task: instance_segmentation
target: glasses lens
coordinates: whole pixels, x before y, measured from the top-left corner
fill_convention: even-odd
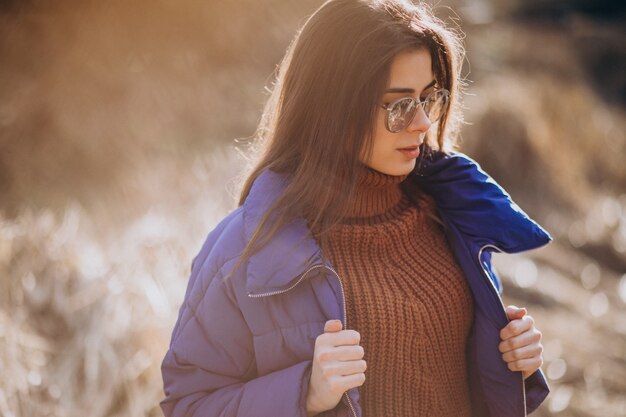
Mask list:
[[[447,90],[439,90],[434,92],[429,96],[428,100],[425,104],[425,111],[431,123],[434,123],[439,120],[445,111],[447,105],[449,94]]]
[[[408,98],[404,98],[394,103],[389,111],[388,118],[388,125],[390,130],[394,132],[402,130],[412,119],[414,117],[416,108],[415,103],[409,96]]]

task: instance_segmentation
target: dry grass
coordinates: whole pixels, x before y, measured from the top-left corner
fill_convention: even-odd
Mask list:
[[[586,81],[573,54],[577,44],[547,25],[531,30],[522,25],[506,24],[494,25],[472,34],[469,41],[472,49],[477,52],[473,62],[477,61],[479,80],[470,90],[470,96],[466,99],[468,125],[464,132],[466,152],[476,157],[491,174],[514,192],[525,205],[542,218],[548,218],[557,206],[561,215],[569,215],[569,221],[586,213],[602,194],[617,196],[625,191],[626,183],[626,164],[622,163],[626,150],[626,114],[624,109],[606,102]],[[490,52],[495,56],[484,56]]]
[[[231,167],[241,166],[242,162],[229,148],[195,161],[193,174],[185,183],[194,191],[195,203],[184,207],[186,215],[180,216],[181,205],[174,214],[165,205],[155,208],[115,229],[114,236],[102,236],[94,219],[78,205],[71,205],[60,220],[49,210],[37,211],[25,210],[14,220],[0,219],[0,319],[0,337],[3,347],[0,351],[0,414],[4,416],[159,416],[158,403],[162,397],[162,384],[159,366],[169,342],[169,337],[184,292],[192,255],[197,252],[207,232],[234,204],[233,195],[223,191],[219,196],[213,192],[229,181],[234,188],[236,176]]]

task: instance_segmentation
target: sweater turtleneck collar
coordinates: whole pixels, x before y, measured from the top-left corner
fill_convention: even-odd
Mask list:
[[[397,175],[390,175],[374,169],[366,165],[361,165],[357,178],[356,193],[346,218],[348,219],[376,217],[388,213],[393,209],[398,207],[403,198],[403,191],[401,187],[401,182],[407,178],[409,174]]]

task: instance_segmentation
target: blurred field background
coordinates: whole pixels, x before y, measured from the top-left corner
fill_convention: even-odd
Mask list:
[[[244,145],[234,140],[253,135],[273,72],[295,31],[322,0],[210,2],[159,0],[146,1],[2,0],[0,8],[0,416],[161,416],[158,404],[163,395],[160,366],[183,295],[192,258],[215,223],[235,207],[240,184],[251,161]],[[494,263],[505,284],[505,302],[526,306],[544,335],[544,366],[553,392],[534,416],[626,416],[626,21],[623,1],[456,0],[434,3],[437,14],[466,33],[468,91],[462,149],[509,191],[515,201],[553,235],[556,241],[543,248],[516,255],[494,255]]]

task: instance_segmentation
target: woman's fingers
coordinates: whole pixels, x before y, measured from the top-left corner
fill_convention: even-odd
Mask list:
[[[326,332],[322,334],[317,338],[316,343],[321,344],[334,346],[353,345],[358,345],[360,342],[360,334],[357,330],[349,329],[347,330],[342,330]]]
[[[346,376],[359,373],[364,373],[367,368],[366,360],[355,360],[353,361],[340,361],[334,362],[323,367],[323,374],[328,378],[337,375],[342,376]]]
[[[508,368],[513,371],[521,371],[532,372],[534,371],[543,365],[543,360],[541,355],[536,357],[526,359],[522,359],[515,361],[507,363]]]
[[[356,345],[352,346],[337,346],[333,351],[333,359],[340,361],[346,361],[362,359],[364,356],[364,349],[362,345]]]
[[[525,332],[521,334],[507,339],[500,342],[498,348],[503,353],[511,351],[518,348],[540,342],[542,336],[540,331],[533,327],[532,329]]]
[[[325,321],[324,332],[337,332],[341,330],[343,326],[343,323],[339,320],[336,319],[332,320]]]
[[[505,327],[501,329],[500,334],[501,341],[498,347],[508,368],[513,371],[521,371],[525,379],[543,364],[542,352],[544,347],[540,343],[542,335],[540,331],[534,327],[535,322],[532,316],[528,315],[525,308],[521,308],[514,306],[508,306],[506,310],[510,322]]]
[[[329,377],[328,382],[329,387],[334,391],[339,392],[344,392],[354,387],[363,385],[366,379],[365,373],[355,373],[350,375],[340,376],[333,376]]]
[[[536,357],[541,355],[543,351],[543,347],[540,343],[536,343],[518,348],[504,353],[502,355],[503,360],[506,362],[512,362],[524,359],[528,359]]]
[[[505,327],[501,329],[500,334],[500,339],[505,340],[518,335],[528,330],[534,326],[534,320],[532,316],[528,315],[524,315],[521,319],[515,319],[509,322]]]
[[[523,317],[527,312],[526,308],[524,307],[518,307],[514,305],[510,305],[506,307],[505,311],[508,319],[510,320],[519,319]]]
[[[350,329],[342,331],[343,325],[340,320],[328,320],[325,324],[323,333],[317,336],[315,342],[309,388],[306,400],[307,415],[312,415],[313,411],[319,410],[323,411],[332,409],[339,403],[345,391],[353,387],[362,385],[365,380],[365,370],[367,366],[366,362],[363,358],[363,348],[359,345],[360,335],[358,331]]]

